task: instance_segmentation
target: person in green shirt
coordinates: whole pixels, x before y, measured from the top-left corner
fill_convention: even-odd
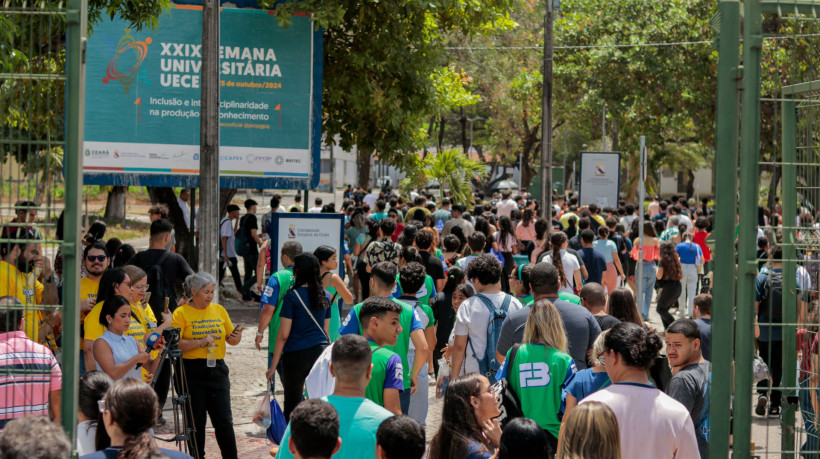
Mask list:
[[[533,301],[533,295],[530,286],[530,272],[533,266],[529,265],[523,265],[515,268],[510,275],[510,285],[511,293],[515,295],[524,305],[531,305]]]
[[[372,375],[366,391],[366,397],[395,414],[401,415],[401,408],[399,394],[404,390],[402,361],[398,355],[384,346],[395,346],[402,330],[400,319],[402,308],[399,304],[386,298],[372,297],[364,301],[359,317],[362,325],[363,335],[368,341],[372,354]]]
[[[564,329],[562,318],[555,306],[547,300],[539,300],[533,304],[526,323],[523,344],[510,349],[499,377],[506,377],[511,387],[519,398],[522,411],[525,417],[535,420],[546,433],[551,450],[550,456],[556,452],[560,426],[559,414],[561,410],[562,392],[568,380],[576,371],[574,360],[567,352],[568,341]]]
[[[274,273],[270,278],[261,298],[261,312],[255,342],[256,348],[260,351],[265,328],[269,329],[268,366],[270,366],[280,323],[280,307],[285,295],[293,284],[293,266],[295,257],[303,252],[302,245],[295,241],[287,241],[282,246],[280,253],[280,261],[285,268]],[[281,374],[281,367],[276,370]]]
[[[335,378],[334,393],[321,399],[332,405],[338,414],[340,427],[338,436],[342,439],[342,445],[333,459],[356,459],[374,456],[376,448],[376,434],[379,426],[384,420],[393,416],[391,412],[365,397],[367,387],[371,378],[371,350],[366,338],[356,335],[346,335],[339,338],[333,345],[331,355],[330,372]],[[285,446],[278,449],[276,459],[290,459],[296,456]],[[291,424],[286,429],[280,444],[289,446],[291,435]]]
[[[411,393],[416,391],[418,383],[418,376],[427,360],[429,349],[424,334],[424,328],[418,316],[410,305],[396,299],[391,300],[402,306],[400,321],[403,329],[395,346],[385,346],[390,350],[397,353],[401,357],[404,370],[404,390],[400,395],[402,411],[405,415],[409,409]],[[371,296],[387,298],[391,298],[391,293],[395,285],[397,270],[396,265],[388,261],[376,263],[372,268],[370,284]],[[361,322],[357,318],[364,303],[359,303],[353,307],[343,321],[339,331],[340,335],[355,334],[362,334]],[[407,372],[409,345],[411,341],[415,347],[416,353],[411,370]]]

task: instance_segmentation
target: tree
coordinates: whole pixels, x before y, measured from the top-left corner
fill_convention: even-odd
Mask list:
[[[430,2],[426,0],[407,0],[403,2],[338,0],[292,0],[275,4],[280,23],[287,25],[291,15],[297,12],[311,12],[318,26],[324,27],[323,106],[323,131],[331,142],[338,137],[341,148],[358,147],[359,184],[368,187],[371,157],[377,152],[380,158],[400,167],[407,165],[422,136],[424,121],[436,111],[434,86],[430,77],[441,65],[442,37],[455,29],[471,36],[505,20],[516,0],[458,1]],[[259,3],[266,8],[273,6],[274,0],[265,0]]]
[[[442,195],[445,191],[449,192],[451,198],[454,203],[467,204],[472,204],[472,179],[483,179],[486,175],[486,170],[483,164],[479,162],[466,157],[460,150],[450,148],[431,154],[422,160],[416,154],[405,171],[406,175],[399,183],[400,189],[407,194],[412,190],[418,188],[418,184],[432,181],[439,185]]]

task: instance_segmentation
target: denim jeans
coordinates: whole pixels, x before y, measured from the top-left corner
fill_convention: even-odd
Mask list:
[[[680,312],[684,317],[689,318],[693,312],[693,298],[697,295],[698,271],[696,264],[685,264],[681,263],[683,277],[680,280],[682,292],[678,300],[678,307]]]
[[[234,459],[238,458],[231,407],[229,370],[223,359],[217,360],[216,367],[210,368],[206,366],[206,359],[183,359],[190,397],[190,404],[193,417],[192,423],[196,430],[195,436],[196,450],[189,441],[189,449],[192,453],[198,450],[198,457],[205,458],[206,424],[206,416],[209,416],[215,432],[216,440],[220,450],[221,457],[228,459]]]
[[[654,288],[656,280],[656,267],[655,262],[650,262],[644,261],[641,263],[640,274],[643,280],[643,286],[641,294],[643,295],[643,303],[641,313],[644,320],[648,320],[650,307],[654,291]]]
[[[426,420],[428,409],[428,365],[425,363],[418,378],[418,384],[415,394],[411,395],[408,415],[420,423],[422,427],[426,427]],[[414,354],[414,350],[411,350],[408,357],[408,362],[413,362],[411,354]]]
[[[400,403],[401,410],[403,415],[408,415],[409,411],[411,399],[411,395],[410,395],[412,388],[408,388],[399,393]]]

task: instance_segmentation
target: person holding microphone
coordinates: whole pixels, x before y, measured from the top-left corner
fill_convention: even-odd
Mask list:
[[[199,272],[186,277],[184,284],[185,292],[190,301],[175,310],[171,326],[180,329],[179,349],[183,352],[182,361],[187,379],[193,417],[192,422],[196,429],[195,444],[189,444],[189,451],[198,450],[198,457],[205,457],[206,414],[210,416],[222,457],[228,459],[237,459],[237,449],[231,411],[229,370],[224,361],[227,343],[235,346],[240,343],[242,335],[242,325],[235,328],[223,306],[212,302],[217,282],[210,274]]]

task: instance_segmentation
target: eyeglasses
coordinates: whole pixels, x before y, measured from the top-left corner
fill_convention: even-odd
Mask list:
[[[100,413],[104,413],[106,410],[106,404],[104,399],[100,399],[102,400],[98,400],[98,405],[99,411]]]
[[[149,284],[145,284],[145,285],[133,287],[132,288],[136,290],[144,292],[148,290],[149,286]]]
[[[89,261],[95,261],[102,262],[106,260],[108,256],[104,255],[100,255],[94,256],[95,255],[90,255],[85,258]]]

